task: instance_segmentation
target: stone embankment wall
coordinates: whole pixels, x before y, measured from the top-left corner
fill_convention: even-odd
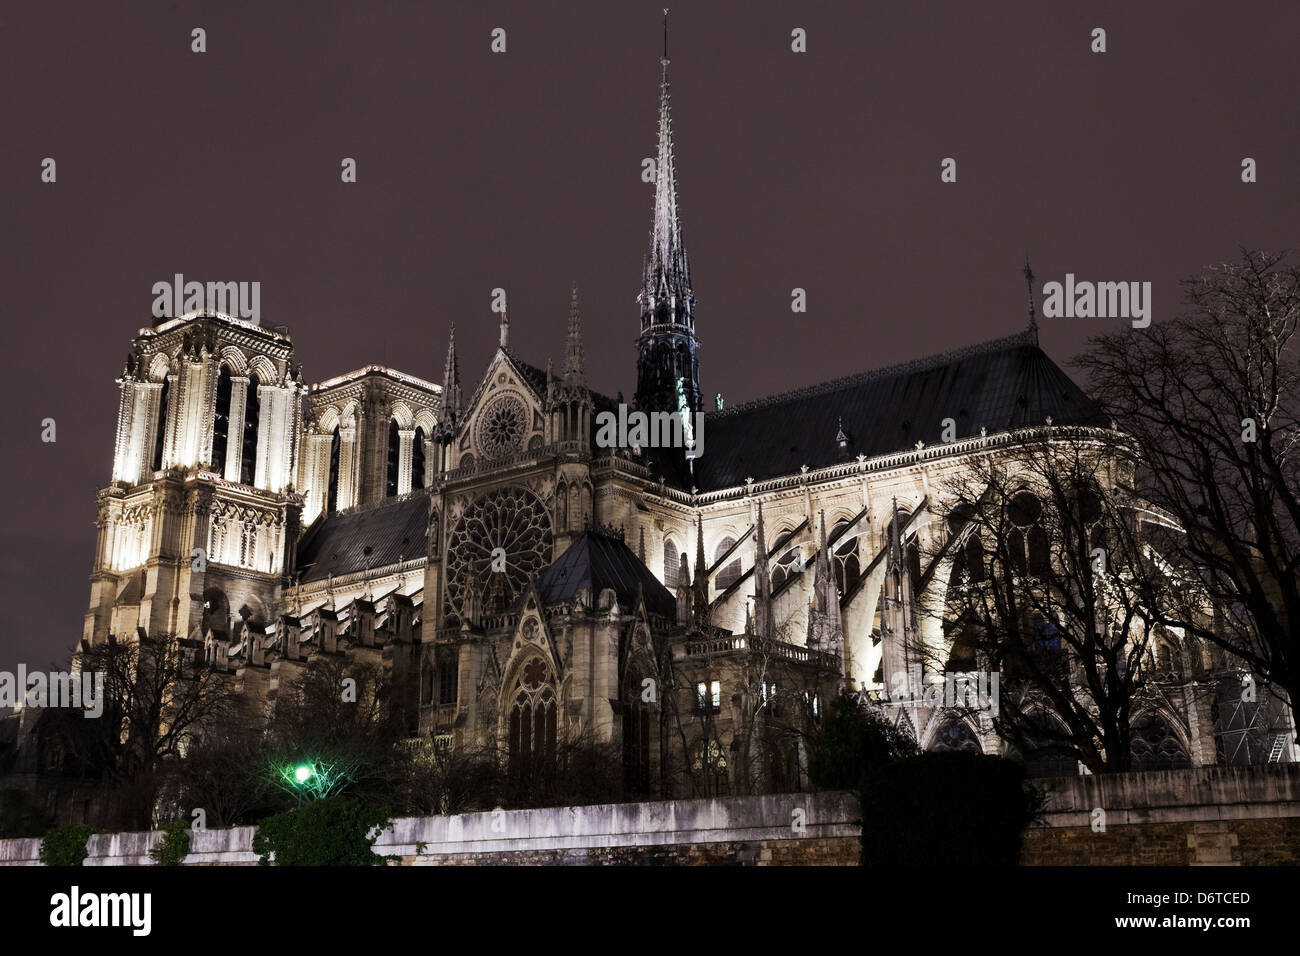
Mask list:
[[[399,858],[404,865],[615,865],[619,864],[790,865],[855,865],[859,859],[857,801],[847,793],[823,793],[618,804],[396,819],[375,844],[377,854]],[[193,833],[186,865],[253,865],[258,860],[252,850],[253,826]],[[94,835],[88,842],[87,866],[150,865],[149,850],[162,839],[161,831]],[[0,865],[38,865],[39,839],[0,841]]]
[[[854,865],[859,860],[859,809],[852,794],[825,793],[601,805],[396,819],[380,838],[374,851],[409,865]],[[1300,864],[1300,764],[1205,768],[1187,770],[1060,778],[1034,781],[1046,794],[1045,818],[1026,833],[1021,861],[1025,865],[1257,865]],[[253,826],[193,833],[186,865],[253,865]],[[100,834],[90,838],[87,866],[151,865],[148,852],[161,838],[161,832]],[[0,865],[38,865],[40,839],[0,840]]]
[[[1268,764],[1255,766],[1214,766],[1183,770],[1059,778],[1040,782],[1047,795],[1045,821],[1027,832],[1021,859],[1025,865],[1300,865],[1300,764]]]

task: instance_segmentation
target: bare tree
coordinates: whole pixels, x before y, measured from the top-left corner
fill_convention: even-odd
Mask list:
[[[999,704],[992,718],[996,732],[1024,755],[1068,755],[1081,761],[1094,773],[1128,770],[1131,762],[1131,723],[1152,672],[1154,643],[1163,636],[1162,606],[1170,599],[1171,583],[1158,555],[1143,538],[1142,504],[1131,484],[1131,449],[1118,434],[1099,429],[1057,429],[1043,435],[1030,435],[1006,453],[977,460],[949,483],[945,499],[954,503],[943,512],[949,532],[934,557],[936,567],[950,567],[947,591],[931,586],[922,591],[921,608],[942,621],[946,639],[937,646],[918,645],[929,670],[940,671],[987,669],[999,673]]]
[[[204,735],[203,739],[189,749],[183,760],[168,764],[155,809],[155,825],[160,826],[178,818],[191,819],[195,809],[203,809],[206,827],[233,827],[255,822],[257,817],[275,809],[272,789],[261,770],[265,762],[265,743],[258,729],[235,724]]]
[[[1293,701],[1300,678],[1300,427],[1300,359],[1294,342],[1300,319],[1300,266],[1284,263],[1285,255],[1242,250],[1241,260],[1210,269],[1184,282],[1187,313],[1157,325],[1098,337],[1076,362],[1090,377],[1090,388],[1141,449],[1143,487],[1154,506],[1167,514],[1175,531],[1161,547],[1187,583],[1180,600],[1165,608],[1161,621],[1224,648],[1265,679],[1283,687]],[[1201,612],[1206,592],[1219,613],[1208,619]]]
[[[171,635],[128,641],[112,640],[93,646],[83,645],[74,658],[77,671],[104,676],[104,702],[102,715],[94,720],[72,711],[56,711],[62,743],[69,757],[90,775],[99,777],[116,795],[121,818],[111,824],[136,828],[150,825],[158,783],[157,774],[164,763],[178,760],[207,734],[238,718],[238,697],[229,676],[207,665],[195,648]]]
[[[405,737],[401,710],[390,705],[392,695],[389,679],[382,666],[352,659],[344,655],[324,655],[313,658],[303,673],[279,694],[268,727],[268,753],[263,766],[269,783],[293,795],[305,793],[316,799],[351,790],[383,800],[396,784],[398,741]],[[306,768],[300,780],[294,775],[298,767]]]

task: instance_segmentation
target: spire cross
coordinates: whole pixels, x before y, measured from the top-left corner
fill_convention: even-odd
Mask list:
[[[666,64],[669,60],[668,51],[668,8],[664,8],[663,33],[663,43],[664,45],[663,60]]]

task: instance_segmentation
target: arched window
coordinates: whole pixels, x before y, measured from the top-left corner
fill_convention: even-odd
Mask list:
[[[941,726],[934,736],[929,749],[933,751],[964,751],[976,753],[982,753],[978,739],[974,732],[966,722],[961,720],[950,720]]]
[[[458,658],[453,648],[447,648],[440,657],[438,664],[438,677],[439,685],[438,702],[443,705],[456,704],[458,699]]]
[[[412,490],[425,488],[425,439],[422,427],[417,427],[414,434],[412,448],[412,463],[411,486]]]
[[[333,430],[330,451],[329,476],[328,481],[326,512],[330,515],[337,510],[340,464],[341,441],[340,430],[337,425]]]
[[[1191,766],[1190,759],[1184,746],[1163,718],[1155,714],[1149,714],[1133,723],[1131,737],[1131,767],[1132,771],[1186,769]]]
[[[397,495],[400,454],[400,438],[398,424],[395,419],[390,419],[387,443],[387,460],[385,496],[392,497]]]
[[[1037,496],[1028,491],[1021,491],[1013,497],[1008,507],[1008,516],[1013,526],[1007,538],[1010,561],[1017,572],[1022,574],[1043,575],[1049,572],[1049,544],[1046,532],[1042,527],[1043,505]]]
[[[222,364],[218,378],[214,414],[212,459],[213,469],[220,474],[224,474],[227,456],[229,433],[229,421],[232,391],[232,377],[228,365]]]
[[[663,549],[664,573],[664,583],[668,590],[675,592],[681,582],[679,552],[675,542],[670,538],[665,538]]]
[[[259,377],[253,373],[248,379],[243,428],[240,477],[241,484],[251,485],[254,483],[258,446],[258,433],[260,418]]]
[[[773,592],[787,580],[799,572],[800,566],[800,552],[798,547],[792,547],[780,555],[771,566],[771,588]]]
[[[967,673],[978,669],[978,642],[979,634],[977,622],[972,618],[963,615],[946,635],[951,641],[948,659],[944,669],[946,672]]]
[[[166,432],[169,394],[169,380],[164,377],[159,393],[156,424],[156,432],[152,460],[152,471],[161,470]]]
[[[723,591],[738,580],[742,573],[741,559],[737,556],[734,560],[718,571],[715,578],[716,586],[719,592]],[[715,551],[715,563],[723,558],[726,554],[735,544],[735,539],[730,536],[726,536],[719,542]]]
[[[849,594],[857,585],[861,576],[859,553],[859,544],[857,535],[851,535],[835,547],[832,562],[838,588],[841,596]],[[829,537],[834,538],[836,533],[849,525],[848,519],[840,519],[832,529]]]
[[[203,594],[203,610],[201,622],[201,628],[204,635],[210,632],[219,640],[228,640],[231,635],[231,620],[229,602],[224,592],[218,588],[207,588]]]
[[[648,706],[642,697],[642,679],[636,668],[629,668],[625,677],[623,691],[624,710],[623,717],[623,758],[624,788],[627,793],[650,793],[650,732],[652,716]]]
[[[699,740],[693,749],[691,766],[693,791],[697,794],[707,793],[713,796],[725,795],[729,792],[728,779],[728,764],[726,753],[717,739]]]
[[[558,701],[551,683],[549,669],[541,658],[533,657],[525,666],[515,683],[514,696],[509,715],[509,757],[511,778],[516,785],[526,789],[536,779],[543,776],[554,766],[556,745]]]

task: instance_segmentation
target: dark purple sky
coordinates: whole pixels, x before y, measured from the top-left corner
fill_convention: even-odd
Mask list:
[[[0,180],[4,183],[0,298],[5,334],[3,607],[0,670],[63,659],[80,633],[93,547],[94,493],[109,480],[119,371],[135,330],[150,323],[151,285],[180,271],[192,279],[261,281],[263,324],[290,326],[307,376],[315,382],[372,361],[440,381],[448,323],[456,322],[466,387],[471,390],[497,339],[490,289],[509,289],[513,347],[539,365],[562,354],[570,281],[580,283],[590,382],[604,392],[633,391],[638,281],[649,225],[652,187],[640,181],[640,159],[654,154],[661,11],[652,3],[65,3],[10,0],[0,12]],[[1025,291],[1019,270],[1027,250],[1039,279],[1151,280],[1156,322],[1176,308],[1179,276],[1235,255],[1236,246],[1295,247],[1300,216],[1300,125],[1296,121],[1300,4],[1279,2],[806,4],[749,1],[675,6],[671,47],[680,200],[697,296],[703,390],[734,402],[1008,333],[1025,325]],[[1044,321],[1042,345],[1061,363],[1114,320]],[[340,183],[341,158],[358,159],[359,183]],[[939,182],[940,159],[958,159],[958,183]],[[1240,183],[1242,157],[1258,160],[1259,183]],[[789,311],[792,287],[808,290],[808,314]],[[1090,30],[1106,28],[1109,53],[1090,53]],[[206,28],[208,53],[190,53],[190,30]],[[491,29],[507,29],[507,54],[489,52]],[[807,29],[808,53],[790,52],[792,28]],[[39,181],[45,156],[57,159],[57,184]],[[57,419],[57,443],[39,441],[45,417]]]

